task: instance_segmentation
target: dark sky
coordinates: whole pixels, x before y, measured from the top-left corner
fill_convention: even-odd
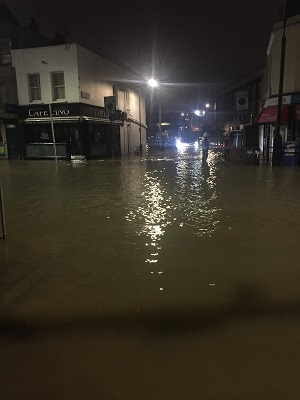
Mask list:
[[[112,0],[107,1],[97,0],[7,0],[4,1],[22,25],[27,27],[31,17],[36,17],[40,26],[40,32],[53,37],[56,31],[63,31],[63,26],[68,33],[68,41],[78,43],[120,64],[126,65],[138,71],[140,63],[143,74],[149,76],[153,69],[162,82],[195,82],[208,86],[212,83],[223,82],[233,79],[264,64],[266,50],[273,25],[283,0],[180,0],[130,0],[126,1]]]

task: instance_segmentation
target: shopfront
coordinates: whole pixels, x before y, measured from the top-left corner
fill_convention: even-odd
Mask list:
[[[282,139],[286,146],[283,146],[283,151],[286,156],[286,165],[296,165],[299,161],[298,152],[300,137],[300,95],[295,93],[293,94],[283,96],[280,120],[280,132]],[[264,107],[255,122],[260,126],[260,135],[263,139],[264,146],[264,156],[267,162],[272,159],[273,151],[273,146],[274,132],[277,124],[278,106],[278,97],[270,98],[265,102]],[[296,149],[297,156],[291,157],[291,148]],[[291,147],[291,143],[293,143],[293,147]]]
[[[0,158],[6,158],[7,156],[7,148],[6,131],[6,127],[2,120],[1,122],[0,120]]]
[[[51,159],[55,157],[55,152],[58,159],[70,159],[73,157],[83,157],[87,159],[107,157],[114,155],[120,155],[120,126],[124,123],[121,119],[122,113],[118,111],[116,120],[111,123],[105,115],[105,111],[104,107],[96,107],[78,103],[74,104],[62,103],[53,105],[21,106],[19,108],[20,128],[22,140],[21,158],[28,159]]]

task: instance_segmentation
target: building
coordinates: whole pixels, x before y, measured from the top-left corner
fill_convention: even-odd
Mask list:
[[[230,83],[218,90],[218,91],[214,96],[214,111],[211,115],[211,121],[214,125],[216,130],[218,131],[222,130],[233,131],[242,129],[246,124],[251,124],[255,118],[259,113],[261,106],[261,83],[264,69],[261,67],[246,74],[235,81]]]
[[[262,108],[260,114],[256,120],[259,127],[260,142],[263,143],[263,152],[268,159],[272,152],[274,132],[277,127],[277,121],[280,126],[280,131],[283,141],[292,141],[299,142],[300,138],[300,6],[299,2],[291,1],[286,1],[286,9],[282,15],[282,19],[274,24],[267,50],[267,57],[265,70],[262,82]],[[281,113],[279,113],[280,118],[278,122],[278,104],[281,103]]]
[[[35,159],[52,158],[56,155],[59,159],[68,159],[79,156],[88,159],[133,153],[139,145],[146,145],[146,125],[145,98],[140,94],[136,85],[137,77],[128,71],[85,48],[76,43],[53,46],[11,50],[12,65],[16,74],[18,97],[18,109],[20,140],[18,144],[20,157],[26,159]],[[105,97],[113,97],[115,109],[114,118],[110,118],[105,107]]]
[[[22,27],[7,7],[6,5],[1,3],[0,6],[0,158],[13,158],[18,157],[17,142],[18,142],[17,111],[18,98],[15,73],[15,69],[12,65],[11,54],[11,49],[18,49],[41,46],[45,46],[53,44],[52,40],[39,33],[39,28],[33,18],[28,28]]]
[[[223,88],[215,95],[215,128],[230,131],[241,129],[244,133],[244,145],[258,148],[266,161],[272,160],[273,150],[273,141],[277,124],[280,123],[280,133],[285,147],[286,143],[295,142],[295,148],[299,148],[300,134],[300,13],[300,4],[298,0],[285,0],[279,20],[275,22],[266,51],[266,61],[265,66],[243,77],[238,81]],[[281,105],[281,112],[278,114],[278,105]]]

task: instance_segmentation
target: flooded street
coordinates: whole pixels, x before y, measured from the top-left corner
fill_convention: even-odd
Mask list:
[[[102,399],[107,400],[158,399],[187,400],[242,399],[296,399],[300,391],[300,319],[300,269],[298,244],[300,233],[300,168],[247,165],[237,157],[228,163],[223,162],[219,151],[210,151],[207,164],[202,164],[199,152],[190,147],[175,151],[163,151],[142,157],[88,161],[56,162],[42,161],[0,162],[0,175],[3,187],[7,234],[7,240],[0,240],[1,352],[1,399]]]

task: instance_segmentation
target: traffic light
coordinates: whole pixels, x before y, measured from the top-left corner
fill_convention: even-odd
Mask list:
[[[105,107],[106,115],[114,115],[116,110],[116,99],[114,95],[113,96],[109,96],[105,97],[104,98]]]

